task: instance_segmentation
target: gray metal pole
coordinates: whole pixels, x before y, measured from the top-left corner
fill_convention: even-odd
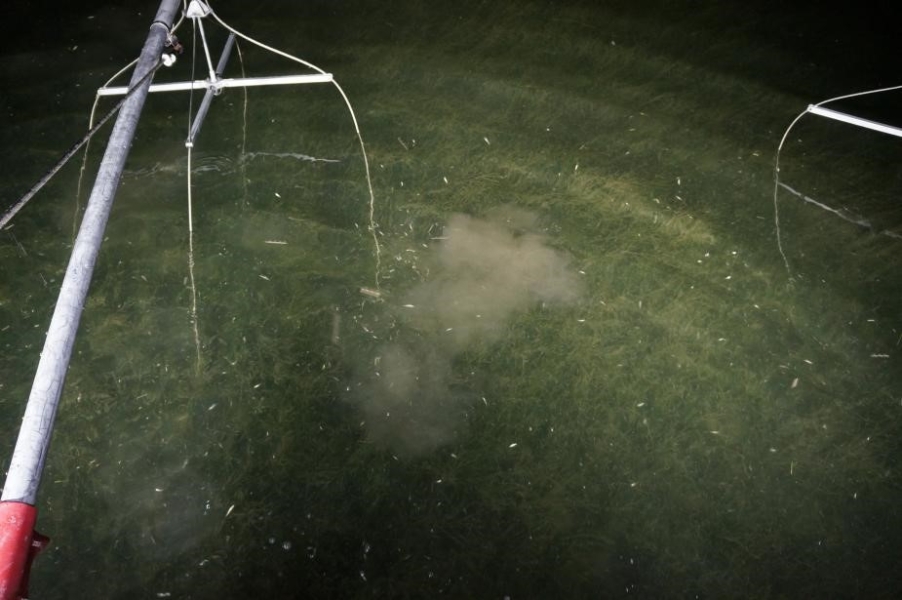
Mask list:
[[[34,505],[49,445],[55,418],[78,327],[106,224],[152,77],[149,77],[123,105],[110,136],[61,287],[26,408],[1,499]],[[158,65],[164,45],[181,4],[180,0],[162,0],[142,51],[130,85],[134,85]]]
[[[209,87],[203,99],[189,133],[186,143],[187,146],[192,146],[211,104],[213,96],[221,92],[211,87]],[[215,72],[215,76],[218,82],[222,75],[229,59],[232,48],[235,42],[235,33],[230,33],[223,50]],[[216,81],[211,81],[212,86]]]

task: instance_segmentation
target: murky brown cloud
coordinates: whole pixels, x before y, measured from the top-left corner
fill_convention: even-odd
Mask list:
[[[403,294],[395,309],[403,326],[397,338],[380,348],[377,356],[368,363],[368,373],[355,384],[355,399],[363,413],[370,438],[399,452],[417,454],[431,450],[453,439],[465,425],[465,413],[479,392],[455,380],[452,365],[453,358],[475,341],[494,341],[499,339],[512,316],[540,302],[547,308],[575,303],[581,297],[582,287],[566,253],[550,247],[545,236],[539,234],[534,214],[515,208],[501,208],[483,220],[459,214],[450,218],[438,243],[427,259],[429,278]]]

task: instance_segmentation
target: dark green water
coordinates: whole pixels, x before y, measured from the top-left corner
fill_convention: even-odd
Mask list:
[[[826,206],[869,220],[865,229],[782,190],[777,201],[788,273],[775,238],[772,161],[784,129],[807,105],[841,94],[898,84],[898,48],[886,14],[826,14],[773,2],[398,2],[212,3],[231,26],[333,72],[356,109],[372,169],[379,262],[372,236],[364,167],[347,109],[332,86],[228,91],[216,100],[195,148],[192,173],[197,344],[192,324],[186,182],[187,95],[150,97],[112,214],[71,364],[40,496],[39,528],[53,539],[34,565],[33,598],[321,598],[896,597],[902,553],[902,417],[900,140],[807,115],[794,127],[780,156],[781,181]],[[138,53],[155,7],[107,3],[50,10],[39,2],[6,9],[1,73],[3,206],[13,203],[84,132],[95,89]],[[0,235],[0,415],[3,465],[7,465],[78,221],[106,133],[92,143],[81,199],[76,200],[80,155]],[[898,92],[833,106],[902,126]],[[293,64],[241,43],[247,75],[299,72]],[[188,79],[188,53],[161,79]],[[211,22],[208,28],[216,55],[224,37]],[[241,74],[236,55],[226,75]],[[191,27],[179,31],[191,51]]]

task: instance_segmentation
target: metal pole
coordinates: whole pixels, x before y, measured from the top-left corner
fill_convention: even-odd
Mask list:
[[[817,105],[809,105],[807,111],[820,116],[836,120],[868,129],[895,136],[902,137],[902,128],[887,125],[829,109],[821,107]]]
[[[18,502],[34,506],[49,445],[54,422],[79,323],[105,228],[150,82],[150,77],[123,105],[109,139],[61,287],[31,391],[1,498],[2,502]],[[131,80],[131,85],[136,85],[148,71],[157,67],[164,46],[180,5],[180,0],[162,0]]]
[[[149,89],[149,93],[208,89],[212,88],[219,89],[228,88],[318,83],[333,83],[333,74],[326,74],[312,74],[243,78],[218,79],[216,83],[212,86],[208,80],[198,80],[187,82],[180,82],[152,84]],[[101,88],[97,90],[97,96],[111,96],[122,95],[128,92],[128,88],[123,86]]]
[[[28,578],[33,557],[47,544],[47,539],[33,530],[37,517],[36,500],[62,390],[90,281],[114,198],[152,78],[149,74],[158,67],[162,51],[178,11],[180,0],[162,0],[155,19],[151,26],[130,84],[137,89],[123,104],[111,133],[72,253],[48,330],[0,501],[0,600],[17,600],[27,596]]]
[[[235,42],[235,33],[230,33],[223,50],[216,70],[213,74],[213,79],[208,83],[210,84],[199,108],[186,142],[186,146],[192,146],[211,104],[213,96],[218,94],[222,91],[214,87],[221,77],[229,60],[230,54]]]

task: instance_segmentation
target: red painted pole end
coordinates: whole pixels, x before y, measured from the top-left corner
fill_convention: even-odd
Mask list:
[[[37,507],[21,502],[0,502],[0,600],[17,600],[27,596],[28,576],[33,558],[47,543],[47,538],[33,531],[37,515]]]

